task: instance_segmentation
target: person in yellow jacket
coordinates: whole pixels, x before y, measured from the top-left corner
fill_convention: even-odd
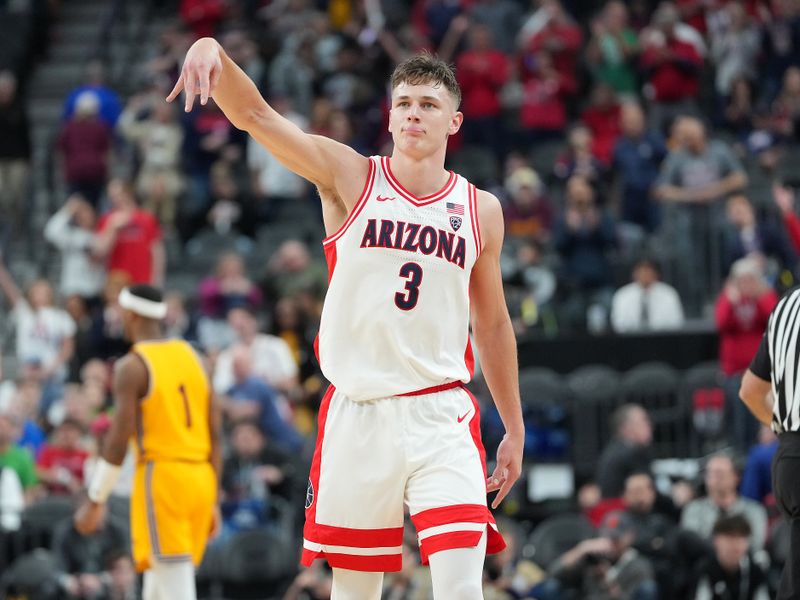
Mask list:
[[[134,344],[129,352],[115,364],[113,386],[115,409],[112,424],[88,488],[88,498],[75,515],[76,529],[85,534],[95,531],[102,519],[106,501],[114,485],[130,442],[134,442],[137,462],[130,508],[132,552],[137,571],[144,571],[143,600],[195,600],[194,568],[201,562],[207,542],[218,526],[217,492],[221,469],[220,416],[204,365],[194,349],[184,340],[163,339],[161,322],[167,312],[160,290],[147,285],[137,285],[122,290],[119,298],[126,337]]]

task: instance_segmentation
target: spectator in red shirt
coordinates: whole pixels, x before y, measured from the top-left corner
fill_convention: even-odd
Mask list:
[[[676,29],[679,24],[677,9],[671,3],[663,3],[653,16],[651,29],[641,35],[642,49],[640,64],[646,80],[645,93],[652,101],[650,128],[663,132],[666,125],[681,114],[697,114],[696,98],[699,88],[700,74],[703,64],[703,60],[695,45],[683,36],[677,35]]]
[[[527,150],[530,144],[546,139],[562,136],[568,121],[566,99],[576,91],[575,79],[567,76],[555,67],[550,53],[542,50],[534,56],[529,64],[531,75],[524,84],[522,104],[520,111],[521,137],[521,148]]]
[[[715,316],[720,339],[720,365],[725,377],[726,402],[733,426],[732,439],[739,450],[746,451],[755,440],[758,424],[738,399],[738,393],[742,375],[749,365],[758,348],[770,314],[778,300],[776,292],[767,286],[758,260],[744,257],[733,264],[728,280],[716,303]]]
[[[78,96],[75,107],[75,113],[64,125],[59,135],[57,146],[62,158],[64,170],[64,177],[68,187],[68,194],[79,193],[89,200],[96,209],[100,195],[107,179],[108,159],[111,146],[112,133],[110,127],[99,117],[100,99],[94,91],[85,91]]]
[[[82,490],[84,478],[84,465],[89,455],[87,451],[81,447],[81,440],[83,433],[83,426],[75,419],[65,419],[55,430],[51,442],[44,445],[37,460],[37,474],[39,478],[45,485],[49,493],[57,495],[75,495]]]
[[[181,0],[180,13],[182,19],[187,26],[191,28],[197,38],[205,37],[213,35],[219,22],[221,21],[225,14],[225,4],[227,3],[222,0]]]
[[[614,146],[621,132],[620,120],[621,108],[618,102],[613,88],[605,83],[598,83],[592,91],[591,104],[583,111],[581,119],[592,133],[592,154],[605,165],[609,165],[612,159]]]
[[[774,201],[780,211],[785,229],[795,251],[800,255],[800,220],[795,211],[794,189],[788,187],[777,185],[773,187],[773,195]]]
[[[491,31],[487,25],[476,23],[471,26],[469,37],[469,49],[458,58],[456,71],[461,88],[463,100],[462,111],[465,116],[463,131],[465,142],[469,144],[488,145],[499,158],[503,149],[503,145],[500,93],[509,76],[509,60],[494,44]]]
[[[550,53],[556,70],[566,78],[574,89],[577,84],[576,75],[576,68],[583,37],[580,26],[576,24],[564,9],[559,0],[543,0],[540,7],[528,20],[523,26],[520,36],[524,50],[522,55],[523,67],[523,76],[532,76],[535,72],[530,62],[530,58],[535,58],[540,51],[544,50]]]
[[[108,184],[108,194],[112,209],[100,219],[95,251],[99,258],[106,259],[109,272],[118,271],[126,274],[133,284],[144,283],[158,286],[162,284],[165,266],[165,255],[160,227],[156,218],[149,212],[138,207],[131,184],[115,178]]]

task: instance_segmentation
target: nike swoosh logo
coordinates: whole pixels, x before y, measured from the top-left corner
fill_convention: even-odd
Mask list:
[[[377,195],[377,201],[380,202],[390,201],[396,199],[393,197],[384,197],[380,195]]]
[[[468,411],[468,412],[461,416],[457,417],[457,422],[460,423],[470,414],[471,414],[472,411]]]

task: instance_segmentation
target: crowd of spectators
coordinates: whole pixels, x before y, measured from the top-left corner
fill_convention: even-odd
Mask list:
[[[60,194],[43,231],[32,231],[26,222],[31,154],[25,83],[39,47],[46,48],[47,18],[58,18],[57,1],[0,4],[3,40],[23,40],[0,63],[0,325],[14,330],[2,352],[15,367],[0,383],[0,529],[18,530],[24,509],[45,497],[79,495],[108,422],[110,368],[126,350],[117,295],[126,284],[146,282],[166,287],[167,333],[196,343],[213,365],[213,385],[223,402],[228,450],[222,496],[226,538],[252,528],[299,521],[318,403],[325,385],[312,349],[328,278],[319,243],[323,235],[316,191],[229,123],[212,100],[187,115],[164,101],[189,46],[198,36],[215,35],[276,110],[306,131],[332,137],[366,154],[389,153],[387,80],[394,63],[422,49],[454,62],[463,94],[464,127],[450,142],[448,166],[498,195],[505,209],[506,237],[502,268],[512,320],[519,335],[628,334],[680,330],[690,320],[716,324],[731,423],[727,441],[743,456],[757,440],[756,424],[736,401],[736,390],[777,297],[795,282],[800,233],[793,197],[800,154],[800,6],[796,0],[707,2],[532,0],[262,0],[180,0],[144,58],[134,95],[119,94],[100,61],[89,61],[83,81],[67,95],[53,145]],[[647,449],[653,436],[645,409],[626,405],[611,420],[615,436],[599,459],[596,480],[581,487],[576,500],[600,536],[580,543],[550,566],[520,559],[521,547],[487,564],[487,598],[557,597],[652,598],[675,592],[720,599],[720,580],[742,598],[760,598],[769,573],[763,550],[772,533],[767,463],[775,442],[762,439],[748,461],[740,492],[736,464],[728,455],[710,458],[698,480],[657,490]],[[78,541],[70,528],[58,529],[53,546],[64,572],[60,585],[74,598],[120,597],[130,571],[116,521],[110,520],[96,541]],[[23,235],[48,241],[58,276],[22,281],[5,240]],[[387,580],[387,599],[427,597],[411,539],[403,573]],[[330,586],[325,568],[303,571],[286,598],[325,598]],[[670,562],[690,556],[681,577],[670,579]],[[131,463],[117,493],[129,495]],[[742,569],[750,573],[747,592],[740,589]]]

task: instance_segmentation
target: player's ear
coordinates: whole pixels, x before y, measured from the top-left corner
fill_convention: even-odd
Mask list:
[[[456,134],[459,130],[463,121],[463,115],[460,111],[456,111],[451,119],[448,131],[448,135],[452,136]]]

